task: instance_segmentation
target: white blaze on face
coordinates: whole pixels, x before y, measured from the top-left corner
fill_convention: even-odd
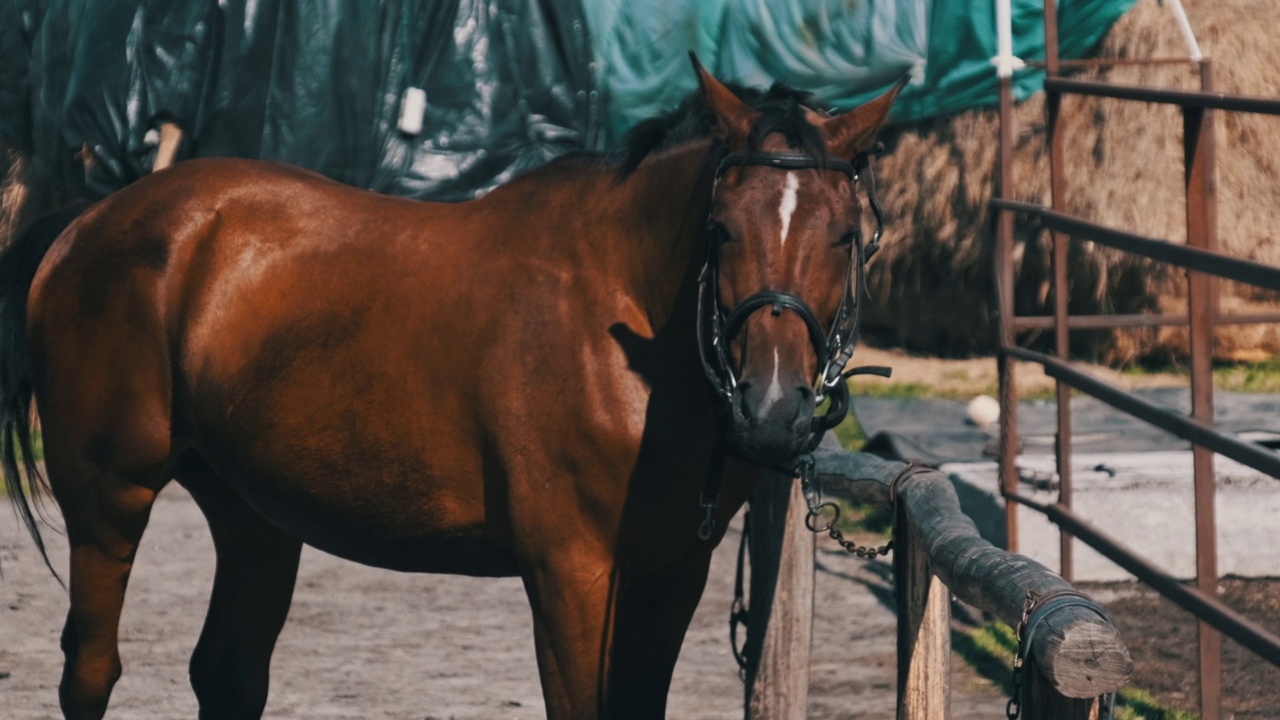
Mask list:
[[[779,369],[780,363],[779,356],[779,352],[776,347],[774,350],[774,367],[771,382],[761,402],[760,416],[767,416],[768,412],[783,396],[783,391],[780,384],[779,375]]]
[[[779,212],[781,220],[781,242],[784,247],[788,236],[792,217],[797,207],[797,193],[799,185],[798,176],[793,172],[788,172],[785,181]]]

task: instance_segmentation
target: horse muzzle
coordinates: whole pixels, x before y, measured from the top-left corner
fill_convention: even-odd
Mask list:
[[[729,438],[739,451],[747,457],[768,465],[781,465],[789,463],[808,450],[814,417],[815,401],[812,388],[805,382],[780,382],[776,376],[762,382],[750,377],[745,378],[733,388],[731,401],[732,417],[729,429]]]

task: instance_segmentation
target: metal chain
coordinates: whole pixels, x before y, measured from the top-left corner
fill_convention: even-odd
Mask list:
[[[1008,720],[1018,720],[1021,712],[1021,690],[1025,649],[1027,624],[1031,613],[1037,603],[1038,597],[1029,590],[1024,601],[1021,618],[1015,630],[1017,641],[1017,648],[1012,668],[1012,695],[1006,707],[1006,713]]]
[[[893,548],[892,540],[881,546],[861,546],[851,541],[846,540],[841,532],[835,526],[840,514],[839,507],[831,503],[824,503],[819,509],[830,507],[833,511],[833,518],[830,524],[824,529],[832,539],[848,552],[856,555],[861,558],[873,559],[883,555],[887,555]],[[810,530],[819,534],[823,529],[816,529],[812,522],[816,516],[811,510],[806,519],[806,524]]]
[[[837,527],[841,514],[839,506],[831,502],[823,502],[821,491],[817,481],[815,458],[810,454],[801,459],[797,469],[801,482],[802,490],[808,509],[805,521],[806,527],[815,534],[826,533],[845,550],[862,558],[873,559],[886,554],[894,548],[892,539],[882,546],[861,546],[844,538],[843,534]],[[829,508],[831,516],[827,521],[824,514]]]

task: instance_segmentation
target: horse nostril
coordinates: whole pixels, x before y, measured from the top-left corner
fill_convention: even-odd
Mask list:
[[[807,385],[797,385],[797,390],[800,394],[802,401],[806,402],[812,400],[814,396],[812,388]]]

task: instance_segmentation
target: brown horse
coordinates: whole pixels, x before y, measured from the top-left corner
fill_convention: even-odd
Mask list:
[[[218,555],[212,598],[189,671],[202,718],[257,718],[267,702],[269,656],[289,609],[302,542],[356,562],[404,571],[522,577],[532,607],[539,670],[549,718],[660,717],[683,636],[703,589],[713,547],[763,469],[732,457],[711,516],[718,436],[747,456],[779,465],[804,452],[828,371],[851,342],[850,287],[862,265],[855,157],[868,149],[898,89],[840,117],[805,108],[806,95],[777,86],[768,91],[732,91],[697,67],[702,89],[679,109],[638,126],[624,160],[585,156],[552,162],[473,202],[446,206],[378,196],[276,164],[226,159],[190,161],[146,178],[64,222],[49,221],[14,244],[3,257],[3,455],[10,494],[35,528],[18,473],[36,399],[43,430],[48,483],[64,517],[72,552],[60,702],[66,718],[102,718],[120,669],[116,633],[130,569],[156,495],[173,478],[190,491],[207,518]]]

